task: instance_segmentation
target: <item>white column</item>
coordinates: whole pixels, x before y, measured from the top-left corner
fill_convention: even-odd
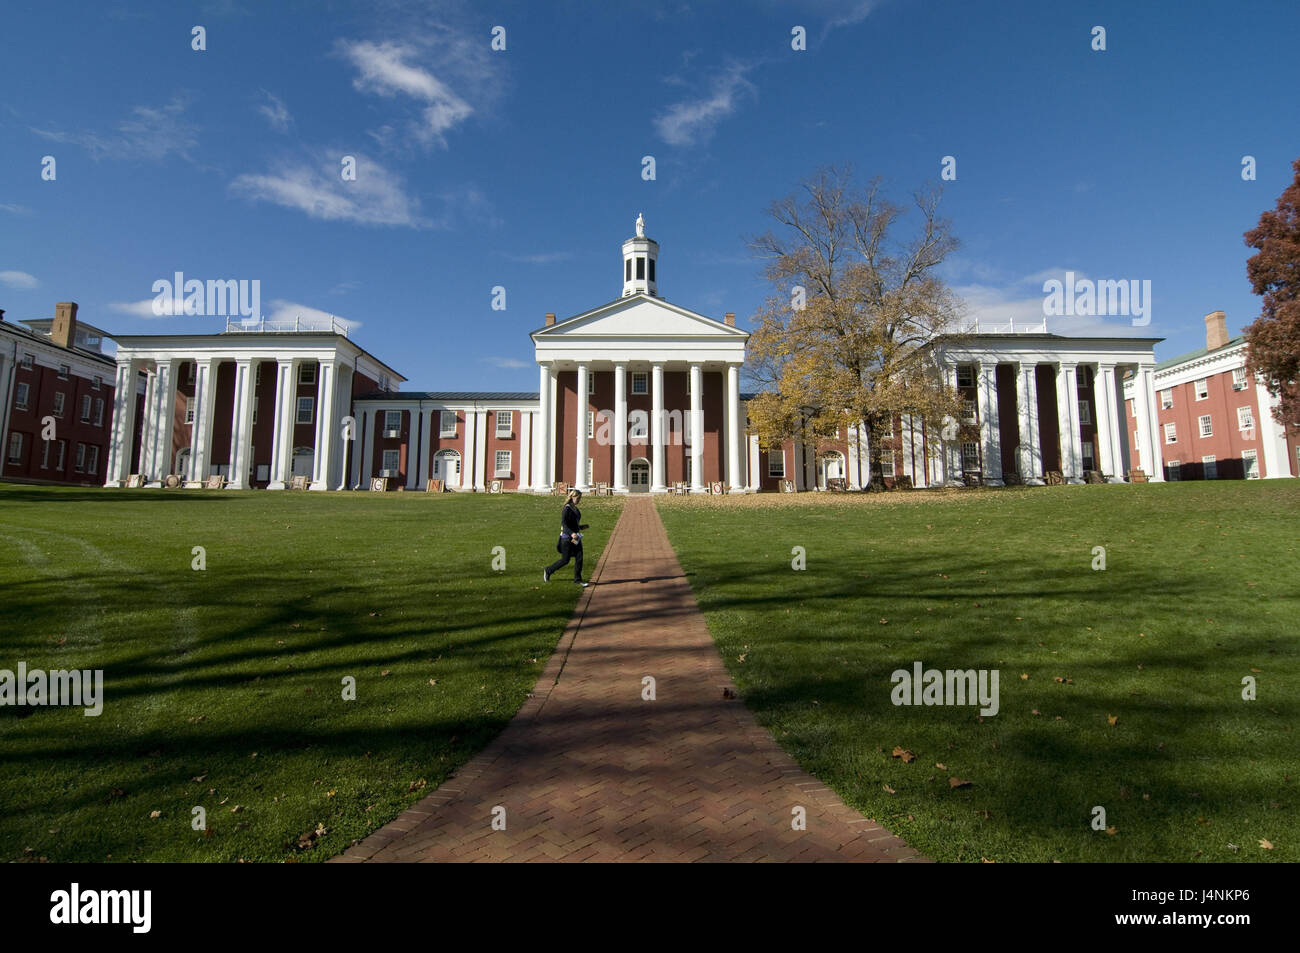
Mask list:
[[[466,409],[465,414],[464,450],[462,463],[461,484],[462,489],[472,490],[475,485],[476,442],[477,430],[476,424],[477,412],[471,409]]]
[[[651,493],[661,493],[666,491],[665,476],[665,460],[663,374],[663,363],[655,363],[652,368],[652,376],[651,463]]]
[[[328,490],[334,447],[334,430],[333,411],[335,403],[337,368],[334,360],[319,361],[317,392],[317,408],[312,490],[321,491]]]
[[[157,418],[154,457],[155,461],[153,474],[160,480],[173,473],[175,466],[173,447],[175,431],[177,376],[180,361],[174,358],[157,363],[158,376],[157,391],[158,414]]]
[[[1255,429],[1263,451],[1262,471],[1261,476],[1267,479],[1289,477],[1294,476],[1284,428],[1273,417],[1272,410],[1280,403],[1279,399],[1271,396],[1263,382],[1257,379],[1255,387],[1256,393],[1256,412]],[[1235,407],[1231,411],[1235,416]]]
[[[352,402],[353,374],[354,369],[352,365],[338,364],[336,368],[332,416],[334,431],[334,440],[328,482],[340,491],[347,488],[347,454],[348,444],[342,438],[342,420],[351,412]]]
[[[195,396],[195,412],[191,440],[190,472],[187,476],[190,481],[205,482],[211,474],[211,449],[218,371],[220,364],[219,359],[208,359],[196,363]]]
[[[846,425],[846,477],[848,487],[852,490],[861,489],[859,460],[860,454],[860,446],[858,440],[857,425]]]
[[[1107,482],[1123,482],[1122,466],[1116,467],[1117,456],[1115,447],[1117,418],[1114,391],[1114,365],[1110,365],[1098,363],[1093,380],[1093,391],[1097,416],[1096,427],[1098,439],[1098,451],[1099,459],[1097,465]]]
[[[111,442],[108,450],[106,468],[106,487],[122,487],[129,473],[130,452],[134,426],[136,379],[139,367],[135,360],[118,362],[116,369],[113,414],[111,426]],[[0,452],[7,452],[7,448],[0,448]]]
[[[1082,482],[1075,462],[1078,457],[1076,450],[1079,439],[1077,427],[1077,389],[1074,372],[1077,366],[1061,361],[1057,366],[1056,383],[1060,469],[1065,482],[1075,484]]]
[[[531,448],[530,443],[533,414],[522,410],[514,411],[518,416],[518,424],[517,431],[520,441],[516,468],[517,474],[517,492],[523,492],[529,489],[531,476],[528,468],[531,461]]]
[[[430,476],[433,421],[436,415],[440,417],[438,410],[422,411],[419,446],[420,447],[417,474],[417,484],[416,489],[421,490],[427,488]],[[527,436],[525,432],[525,448]]]
[[[370,481],[374,475],[374,455],[375,431],[378,424],[379,414],[383,412],[371,408],[367,408],[364,412],[366,422],[360,473],[360,484],[362,489],[369,490]]]
[[[486,463],[487,443],[486,432],[488,412],[481,410],[476,412],[476,441],[475,446],[476,462],[474,488],[481,491],[486,489],[486,474],[487,468]]]
[[[982,470],[983,484],[993,486],[1003,486],[1002,473],[997,385],[997,363],[982,363],[978,364],[978,393],[983,465]]]
[[[549,491],[551,484],[549,477],[550,462],[548,456],[548,449],[551,445],[551,406],[550,365],[542,362],[539,366],[539,398],[538,411],[535,417],[535,432],[533,444],[533,467],[534,491],[540,493]]]
[[[270,482],[267,489],[282,490],[287,486],[291,464],[293,439],[293,428],[296,417],[296,389],[298,361],[293,359],[278,359],[276,363],[275,405],[273,431]]]
[[[1153,369],[1151,365],[1142,364],[1137,366],[1133,384],[1133,391],[1136,411],[1137,439],[1141,466],[1150,482],[1163,482],[1163,466],[1159,441],[1159,429],[1153,389]]]
[[[962,438],[959,431],[950,441],[944,441],[944,484],[949,487],[964,486],[964,461],[962,451]],[[948,363],[943,368],[947,387],[957,394],[957,366]],[[964,410],[959,407],[957,425],[960,432]],[[867,485],[867,477],[863,476],[863,486]]]
[[[236,371],[232,413],[230,460],[230,471],[227,485],[232,489],[245,489],[249,487],[249,473],[252,431],[253,387],[253,372],[251,360],[239,358],[236,362]]]
[[[155,479],[152,470],[158,413],[157,402],[157,372],[156,368],[145,368],[146,378],[146,385],[142,410],[142,421],[139,458],[132,461],[132,466],[138,468],[133,471],[140,474],[148,481]]]
[[[702,492],[705,485],[703,479],[703,446],[704,438],[702,393],[703,389],[702,366],[697,363],[692,363],[689,370],[691,391],[690,398],[690,427],[691,491]]]
[[[1127,424],[1125,416],[1126,410],[1116,366],[1112,364],[1103,368],[1103,380],[1109,411],[1107,422],[1110,440],[1112,476],[1109,482],[1120,483],[1125,482],[1125,464],[1128,442]]]
[[[1017,384],[1017,412],[1020,430],[1019,458],[1022,481],[1027,485],[1043,485],[1036,378],[1036,363],[1023,362],[1020,366]]]
[[[615,365],[614,374],[615,395],[614,442],[614,463],[613,490],[617,493],[627,493],[628,408],[627,403],[627,365],[619,363]]]
[[[585,492],[589,490],[587,483],[587,472],[586,463],[588,455],[587,417],[589,407],[589,366],[585,363],[579,363],[577,371],[575,445],[575,478],[573,486]]]
[[[738,364],[728,364],[727,371],[726,429],[728,435],[726,481],[727,485],[738,492],[746,485],[740,468],[741,436],[743,432],[739,384],[740,368]]]
[[[748,454],[749,462],[748,489],[752,492],[758,492],[761,484],[761,452],[759,434],[750,434],[748,438]]]

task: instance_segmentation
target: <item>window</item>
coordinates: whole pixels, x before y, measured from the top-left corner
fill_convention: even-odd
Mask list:
[[[587,395],[592,397],[596,392],[596,373],[589,371],[587,377]]]
[[[632,263],[630,258],[625,260],[625,281],[631,281],[631,273]]]
[[[66,440],[57,440],[57,455],[55,469],[61,472],[64,468],[66,451]]]
[[[440,414],[440,437],[455,437],[457,432],[457,414],[453,411],[442,411]]]
[[[100,449],[98,445],[89,445],[88,450],[86,468],[87,473],[93,475],[97,474],[98,461]]]
[[[649,281],[654,282],[656,279],[656,261],[654,258],[650,258],[648,262],[648,275]]]
[[[594,413],[591,409],[586,412],[586,435],[590,440],[594,435]]]
[[[1254,427],[1253,414],[1251,406],[1244,406],[1237,409],[1239,429],[1244,430]]]
[[[882,450],[881,457],[881,466],[882,476],[891,477],[895,477],[895,462],[893,450]]]
[[[314,399],[309,396],[298,398],[297,404],[296,424],[309,424],[313,422]]]
[[[1177,442],[1176,431],[1176,425],[1173,423],[1168,423],[1164,425],[1165,444],[1173,444]]]
[[[632,394],[637,395],[643,395],[648,393],[648,376],[645,372],[632,373]]]
[[[974,378],[973,369],[971,365],[962,364],[957,366],[956,375],[957,387],[961,388],[974,386]]]
[[[1136,400],[1132,400],[1128,402],[1130,412],[1130,416],[1136,418],[1137,414],[1136,409]]]
[[[768,477],[785,478],[785,459],[783,450],[768,450]]]
[[[1170,481],[1181,481],[1181,475],[1180,462],[1177,460],[1171,460],[1166,464],[1167,470],[1167,479]]]
[[[11,464],[17,464],[21,462],[23,442],[23,434],[16,432],[11,432],[10,436],[8,452],[8,462]]]
[[[1090,441],[1085,441],[1082,446],[1082,459],[1083,469],[1087,471],[1096,469],[1095,465],[1094,444]]]
[[[382,469],[394,473],[398,471],[400,463],[400,451],[396,449],[387,449],[383,451],[382,464]]]
[[[586,463],[586,483],[589,487],[593,481],[594,463],[593,458],[588,457]]]
[[[104,408],[105,402],[103,398],[97,398],[95,401],[94,426],[99,427],[103,425]]]
[[[97,391],[101,390],[102,384],[102,377],[97,375],[92,378],[92,390]]]
[[[1201,379],[1195,382],[1195,392],[1197,401],[1208,399],[1208,379]]]
[[[258,407],[255,401],[252,408],[252,415],[251,424],[255,426],[258,422]]]
[[[300,366],[299,373],[299,384],[314,384],[316,381],[316,363],[305,363]]]
[[[496,411],[496,434],[498,438],[508,438],[512,436],[513,428],[513,411]]]
[[[1252,449],[1243,451],[1242,456],[1244,471],[1245,479],[1259,479],[1260,477],[1258,466],[1257,451]]]
[[[80,419],[82,423],[89,423],[91,418],[92,400],[90,394],[82,395]]]
[[[1212,436],[1212,423],[1210,415],[1204,415],[1199,417],[1200,436],[1205,437]]]
[[[963,466],[965,470],[980,470],[980,465],[979,446],[977,442],[964,442],[962,446]]]
[[[398,410],[389,410],[384,412],[384,427],[385,431],[401,431],[402,412]]]
[[[30,353],[24,353],[23,357],[21,358],[20,365],[22,369],[29,370],[33,369],[34,365],[34,355]]]
[[[1233,368],[1233,391],[1239,391],[1244,390],[1247,385],[1247,370],[1243,367]]]
[[[70,372],[70,366],[66,364],[60,364],[58,367],[58,378],[62,380],[68,379]]]
[[[509,477],[511,474],[511,462],[512,452],[508,450],[495,450],[494,473],[494,477]]]
[[[629,440],[635,439],[644,440],[648,439],[648,428],[649,424],[648,415],[645,411],[632,411],[629,415]]]
[[[74,471],[79,473],[84,472],[86,452],[86,444],[78,442],[76,446],[76,451],[74,461]]]
[[[1217,479],[1217,464],[1215,456],[1202,456],[1203,477],[1208,480]]]
[[[56,418],[63,419],[65,401],[65,394],[62,392],[56,392],[54,395],[53,410],[53,414]]]
[[[1165,389],[1160,392],[1161,404],[1161,409],[1172,409],[1173,405],[1173,394],[1172,389]]]
[[[645,258],[642,256],[637,256],[636,261],[636,278],[642,281],[645,277]]]
[[[255,380],[254,384],[255,388],[259,387],[262,379],[262,363],[259,361],[256,365],[255,374]]]
[[[1078,410],[1079,420],[1081,425],[1091,425],[1092,421],[1090,403],[1086,400],[1078,400]]]
[[[977,405],[975,400],[963,400],[963,419],[969,422],[974,422],[977,418]]]
[[[195,398],[189,396],[186,400],[186,404],[184,422],[186,424],[193,424],[195,419]]]
[[[15,408],[19,410],[28,410],[29,388],[29,384],[25,382],[20,382],[16,384],[15,404]]]
[[[42,454],[41,469],[48,469],[51,444],[52,446],[52,441],[43,441],[42,448],[43,446]]]
[[[187,385],[194,385],[196,381],[196,372],[197,362],[187,362]]]

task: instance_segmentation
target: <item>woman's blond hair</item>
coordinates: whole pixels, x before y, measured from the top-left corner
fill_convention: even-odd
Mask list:
[[[566,502],[573,502],[576,497],[580,498],[582,495],[581,490],[573,488],[568,491]]]

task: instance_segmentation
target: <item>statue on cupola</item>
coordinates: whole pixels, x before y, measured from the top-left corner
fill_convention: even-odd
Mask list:
[[[642,214],[639,213],[635,225],[637,237],[645,237],[645,222]]]

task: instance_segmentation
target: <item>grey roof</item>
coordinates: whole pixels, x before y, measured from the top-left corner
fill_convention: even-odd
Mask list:
[[[442,401],[520,401],[537,400],[539,396],[537,392],[430,392],[400,391],[398,392],[372,392],[358,396],[355,400],[419,400]]]
[[[1202,348],[1159,363],[1155,366],[1157,371],[1161,370],[1194,360],[1222,350],[1236,346],[1245,341],[1245,336],[1241,335],[1230,340],[1227,344],[1213,350],[1206,348]]]
[[[76,346],[65,346],[57,344],[52,338],[28,328],[7,320],[0,320],[0,326],[20,336],[39,343],[86,358],[99,361],[111,367],[116,365],[115,358],[102,352]]]

